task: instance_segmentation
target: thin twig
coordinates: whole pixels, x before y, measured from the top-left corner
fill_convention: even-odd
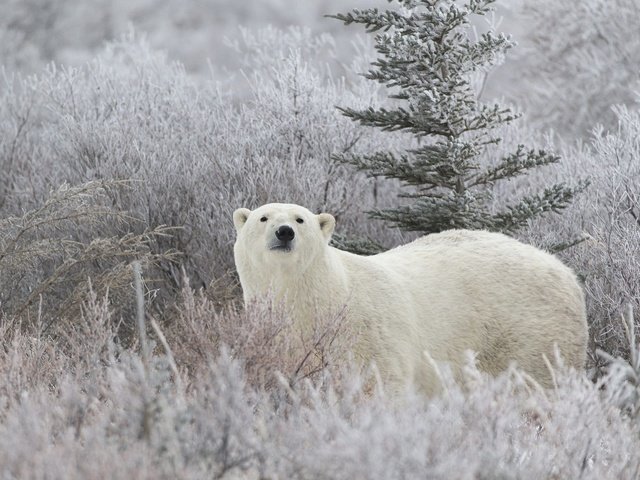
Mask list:
[[[137,311],[137,324],[143,363],[145,369],[145,373],[148,372],[149,355],[146,335],[144,305],[144,301],[141,265],[139,261],[134,261],[132,265],[134,276],[134,283],[136,295]]]
[[[153,317],[149,313],[150,324],[158,338],[164,349],[166,354],[169,365],[175,377],[177,386],[179,391],[182,391],[182,385],[183,385],[180,374],[177,367],[173,353],[165,337],[158,324]]]

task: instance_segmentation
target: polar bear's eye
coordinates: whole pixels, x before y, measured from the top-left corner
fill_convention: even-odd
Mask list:
[[[266,216],[262,216],[264,217],[261,217],[260,221],[262,222],[266,222],[267,221],[267,217]]]
[[[305,222],[304,221],[302,218],[298,218],[296,219],[297,223],[301,224]]]

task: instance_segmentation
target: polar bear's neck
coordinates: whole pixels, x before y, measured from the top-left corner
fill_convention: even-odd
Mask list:
[[[349,288],[349,282],[343,264],[339,260],[337,250],[329,246],[319,258],[296,279],[292,278],[284,290],[287,298],[287,303],[293,307],[296,312],[306,317],[316,314],[332,314],[341,309],[347,301]]]
[[[293,265],[255,275],[250,272],[241,276],[241,281],[246,300],[272,292],[278,300],[283,300],[290,309],[293,316],[302,321],[310,320],[316,315],[330,315],[342,309],[348,299],[349,283],[343,264],[339,258],[339,250],[329,247],[311,263],[307,269],[302,272],[297,271]]]

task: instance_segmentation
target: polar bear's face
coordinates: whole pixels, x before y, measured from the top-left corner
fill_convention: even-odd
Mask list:
[[[234,212],[233,218],[237,233],[236,243],[234,248],[237,267],[243,262],[248,262],[256,268],[294,268],[299,271],[306,269],[326,247],[334,230],[335,220],[330,214],[324,213],[316,215],[301,206],[290,204],[268,204],[251,211],[245,208],[240,208]]]

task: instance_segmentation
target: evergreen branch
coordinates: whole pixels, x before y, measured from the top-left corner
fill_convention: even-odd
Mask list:
[[[451,32],[468,23],[469,14],[485,15],[490,9],[489,5],[495,0],[470,1],[468,5],[461,7],[454,3],[450,4],[448,9],[444,10],[440,8],[439,2],[430,0],[418,2],[425,8],[417,9],[414,1],[401,1],[409,11],[410,15],[404,15],[399,12],[391,10],[386,10],[382,12],[375,8],[361,10],[355,9],[345,14],[326,15],[326,17],[337,19],[346,25],[357,24],[364,25],[366,32],[371,33],[382,30],[387,31],[394,28],[404,35],[408,34],[429,32],[429,37],[441,41]],[[430,27],[430,29],[423,28],[426,26]]]
[[[480,65],[484,67],[490,66],[495,64],[499,53],[504,53],[509,49],[513,48],[514,44],[508,37],[503,34],[496,35],[491,32],[488,32],[481,35],[480,39],[472,43],[468,39],[464,42],[463,47],[456,51],[457,55],[456,62],[464,66],[475,70],[475,66]]]
[[[478,105],[474,110],[470,112],[469,116],[465,119],[464,126],[459,133],[461,134],[474,131],[482,131],[491,130],[501,125],[507,124],[519,118],[520,114],[515,114],[508,108],[502,108],[496,104],[492,106],[486,105]]]
[[[406,231],[414,231],[428,234],[450,229],[486,229],[490,216],[482,206],[488,196],[480,194],[473,195],[467,191],[462,196],[451,193],[446,196],[424,197],[419,199],[413,204],[398,207],[394,209],[379,209],[367,212],[372,218],[378,219],[388,222],[393,226],[401,228]]]
[[[491,6],[497,1],[495,0],[470,0],[467,9],[469,12],[478,15],[485,15],[492,10]]]
[[[360,24],[364,25],[367,33],[372,33],[381,30],[387,31],[394,27],[402,29],[407,27],[412,23],[410,19],[395,11],[388,10],[381,12],[376,8],[361,10],[355,9],[351,12],[344,14],[326,15],[326,17],[336,19],[342,22],[346,25],[354,24]]]
[[[517,151],[503,158],[499,164],[478,175],[471,181],[470,186],[484,185],[489,184],[502,179],[508,178],[527,173],[528,170],[537,167],[557,163],[561,157],[549,153],[543,150],[525,150],[524,145],[519,145]]]
[[[534,195],[521,199],[519,203],[515,205],[507,207],[507,211],[494,215],[494,225],[497,230],[511,233],[526,225],[528,220],[549,211],[556,213],[567,207],[576,195],[588,187],[589,183],[585,181],[581,181],[574,187],[569,187],[562,183],[554,185],[545,189],[542,194]]]
[[[351,238],[338,234],[333,234],[330,245],[341,250],[361,255],[374,255],[382,252],[388,249],[369,238]]]
[[[433,125],[418,121],[412,113],[400,107],[395,110],[388,110],[384,108],[376,109],[369,107],[368,109],[360,111],[348,108],[337,107],[344,115],[358,122],[364,126],[371,126],[380,128],[384,131],[396,131],[405,130],[420,136],[434,135],[445,136],[449,136],[452,134],[447,125],[442,123]]]
[[[446,187],[450,188],[455,185],[454,177],[458,174],[447,162],[434,163],[430,168],[426,168],[426,161],[413,161],[406,155],[396,156],[390,152],[377,152],[369,155],[340,154],[331,156],[333,160],[354,166],[357,170],[366,172],[369,177],[382,177],[400,179],[405,185],[431,188],[438,187]],[[449,172],[448,176],[444,174],[445,170]]]
[[[435,167],[440,168],[444,165],[449,165],[455,175],[465,174],[468,170],[467,166],[472,170],[476,168],[476,165],[469,162],[479,153],[476,143],[464,142],[456,138],[455,140],[438,141],[433,144],[426,145],[409,151],[416,157],[415,165],[419,168],[430,168]],[[446,174],[446,172],[441,173]]]

